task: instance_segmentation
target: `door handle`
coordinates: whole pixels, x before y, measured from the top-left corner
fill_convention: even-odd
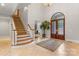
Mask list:
[[[55,31],[58,32],[58,30]]]

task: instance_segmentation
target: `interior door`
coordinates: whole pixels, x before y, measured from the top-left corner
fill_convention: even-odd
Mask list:
[[[51,19],[51,38],[59,39],[64,40],[65,40],[65,19],[64,14],[63,14],[59,12],[55,14],[54,14]]]

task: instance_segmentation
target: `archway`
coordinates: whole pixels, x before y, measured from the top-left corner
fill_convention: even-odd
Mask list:
[[[51,38],[59,39],[64,40],[65,40],[65,15],[64,14],[60,12],[56,12],[51,18],[50,23],[51,21]]]

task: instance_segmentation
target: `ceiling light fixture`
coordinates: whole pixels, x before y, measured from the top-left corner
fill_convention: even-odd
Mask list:
[[[3,3],[1,3],[1,6],[5,6],[5,4]]]

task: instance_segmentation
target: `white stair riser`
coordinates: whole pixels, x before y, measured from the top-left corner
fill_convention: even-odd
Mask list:
[[[29,39],[33,37],[25,37],[23,38],[17,38],[17,40]]]
[[[26,37],[30,35],[18,35],[17,37],[25,37],[26,36]]]
[[[27,41],[23,41],[17,42],[17,44],[28,43],[26,42],[31,42],[33,40],[25,40]]]

